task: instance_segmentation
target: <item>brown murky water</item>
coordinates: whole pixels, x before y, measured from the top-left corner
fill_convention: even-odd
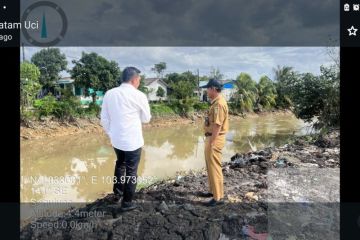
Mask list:
[[[89,202],[112,190],[112,179],[115,160],[115,155],[106,135],[90,134],[80,135],[21,142],[21,202]],[[201,126],[193,125],[181,125],[162,128],[144,129],[145,146],[144,146],[138,172],[140,177],[138,186],[143,186],[155,180],[173,176],[179,171],[196,170],[205,167],[203,150],[205,145]],[[235,152],[244,152],[269,146],[276,146],[285,144],[293,135],[302,135],[307,134],[310,128],[292,115],[269,115],[238,120],[230,121],[230,131],[227,135],[227,142],[223,151],[224,161],[228,161]]]

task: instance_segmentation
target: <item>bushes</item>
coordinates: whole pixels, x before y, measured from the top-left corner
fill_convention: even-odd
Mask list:
[[[83,112],[82,109],[80,101],[76,98],[74,97],[70,97],[70,98],[60,101],[57,102],[57,107],[54,112],[53,115],[58,118],[61,119],[67,119],[71,120],[76,116],[82,115]]]
[[[57,101],[55,97],[51,95],[47,95],[49,96],[45,96],[44,98],[35,100],[34,105],[34,107],[39,117],[48,116],[52,115],[54,113],[56,108],[58,108],[58,106]]]
[[[186,97],[186,98],[178,100],[179,99],[174,99],[170,101],[170,107],[178,114],[182,116],[188,117],[190,113],[194,111],[194,106],[198,101],[194,98],[190,97]]]
[[[159,117],[170,115],[172,115],[176,114],[176,113],[173,108],[172,108],[168,105],[164,103],[159,103],[157,104],[151,104],[150,106],[151,110],[151,114],[154,116]]]
[[[151,112],[152,115],[158,117],[175,115],[188,116],[188,114],[194,111],[204,111],[208,109],[209,109],[209,104],[204,102],[200,102],[193,98],[184,98],[186,99],[179,100],[173,99],[169,102],[165,103],[158,103],[150,104]]]
[[[290,97],[294,104],[294,108],[293,110],[296,116],[308,122],[313,122],[314,118],[318,118],[314,127],[319,129],[326,128],[335,128],[339,127],[340,123],[340,72],[335,66],[326,68],[321,66],[321,76],[315,76],[309,73],[305,74],[299,74],[298,76],[289,87]]]
[[[57,100],[54,96],[50,95],[47,96],[41,99],[35,100],[34,107],[35,109],[35,113],[39,118],[49,116],[53,116],[60,119],[65,120],[65,119],[70,120],[74,117],[76,116],[80,116],[84,114],[84,110],[81,105],[80,101],[75,97],[69,97],[60,101]]]
[[[201,101],[197,102],[196,102],[193,107],[196,111],[204,111],[208,110],[210,106],[209,107],[209,103],[205,102],[199,102]]]
[[[95,116],[99,116],[100,112],[101,112],[101,108],[98,104],[91,102],[88,107],[89,108],[85,109],[84,114],[86,115]]]

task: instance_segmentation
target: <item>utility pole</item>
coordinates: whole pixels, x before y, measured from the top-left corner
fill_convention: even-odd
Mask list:
[[[198,92],[200,89],[200,85],[199,87],[200,82],[199,73],[199,69],[197,69],[197,73],[198,83]]]
[[[198,84],[197,90],[198,88],[198,101],[200,98],[201,94],[200,89],[200,85],[199,87],[200,83],[199,74],[199,69],[197,69],[197,76],[198,82],[197,86]]]

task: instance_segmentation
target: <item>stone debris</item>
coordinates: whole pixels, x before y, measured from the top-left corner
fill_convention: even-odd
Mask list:
[[[268,202],[269,171],[274,170],[279,172],[304,168],[316,170],[320,168],[339,169],[340,163],[338,134],[331,134],[332,138],[326,137],[312,144],[305,141],[300,141],[277,148],[268,148],[258,151],[247,153],[239,153],[233,156],[230,161],[223,164],[225,199],[225,204],[210,208],[203,205],[211,198],[202,198],[199,193],[208,191],[206,170],[186,174],[181,173],[173,179],[161,181],[137,192],[135,201],[139,208],[130,212],[121,212],[119,203],[113,203],[111,194],[83,207],[82,211],[92,211],[97,210],[106,212],[103,217],[97,217],[77,218],[73,216],[55,217],[46,217],[35,222],[59,222],[89,224],[88,229],[78,227],[68,224],[66,228],[34,228],[30,223],[21,229],[21,239],[124,239],[221,239],[245,239],[250,235],[260,237],[271,235],[272,239],[336,239],[339,229],[337,217],[332,219],[329,212],[312,213],[311,218],[302,217],[301,221],[308,224],[294,228],[295,223],[283,219],[296,218],[309,209],[309,201],[295,189],[290,188],[288,183],[279,178],[275,186],[279,191],[286,190],[281,199],[288,199],[294,203],[301,202],[300,206],[289,205],[281,206],[281,210],[288,207],[290,215],[269,216],[269,210],[274,210],[272,203]],[[320,224],[321,219],[331,219],[332,221],[328,228]],[[310,193],[315,195],[322,190],[314,188]],[[304,186],[312,182],[303,182]],[[316,223],[310,220],[316,218]]]

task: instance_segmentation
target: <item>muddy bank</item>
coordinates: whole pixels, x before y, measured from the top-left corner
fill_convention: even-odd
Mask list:
[[[70,122],[68,121],[62,121],[50,118],[46,118],[40,121],[33,121],[29,122],[27,126],[23,125],[20,126],[20,138],[23,140],[42,139],[48,137],[57,137],[73,135],[81,133],[97,133],[104,134],[103,128],[100,124],[100,118],[90,118],[76,119]],[[170,116],[163,118],[155,118],[148,124],[143,124],[144,128],[157,127],[169,126],[175,124],[190,124],[195,123],[196,118],[184,118],[177,116]]]
[[[206,171],[179,173],[175,178],[162,181],[141,190],[137,193],[135,201],[140,208],[131,212],[121,213],[119,204],[115,202],[111,194],[79,209],[72,210],[65,216],[50,217],[39,219],[33,224],[26,225],[21,231],[21,239],[210,239],[339,239],[339,182],[338,173],[340,161],[339,150],[339,132],[332,132],[316,142],[306,137],[298,138],[293,143],[277,148],[267,148],[260,151],[243,154],[237,154],[228,162],[223,164],[225,195],[225,205],[209,208],[202,204],[210,199],[200,197],[200,193],[207,190],[207,178]],[[79,216],[79,212],[87,213],[102,212],[101,216],[90,216],[86,213]]]
[[[99,118],[79,118],[72,121],[62,121],[49,117],[41,120],[33,121],[29,121],[25,124],[20,124],[20,136],[21,140],[43,139],[49,137],[57,137],[73,135],[83,133],[98,133],[103,134],[104,132],[102,127],[101,127]],[[175,125],[188,124],[201,124],[204,114],[205,113],[195,113],[187,117],[181,117],[177,115],[162,117],[154,117],[149,124],[143,124],[144,128],[150,128],[163,127]],[[240,120],[245,117],[250,118],[260,117],[264,115],[273,114],[293,114],[288,111],[277,111],[275,112],[252,113],[245,116],[235,115],[231,115],[230,118],[236,120]]]

